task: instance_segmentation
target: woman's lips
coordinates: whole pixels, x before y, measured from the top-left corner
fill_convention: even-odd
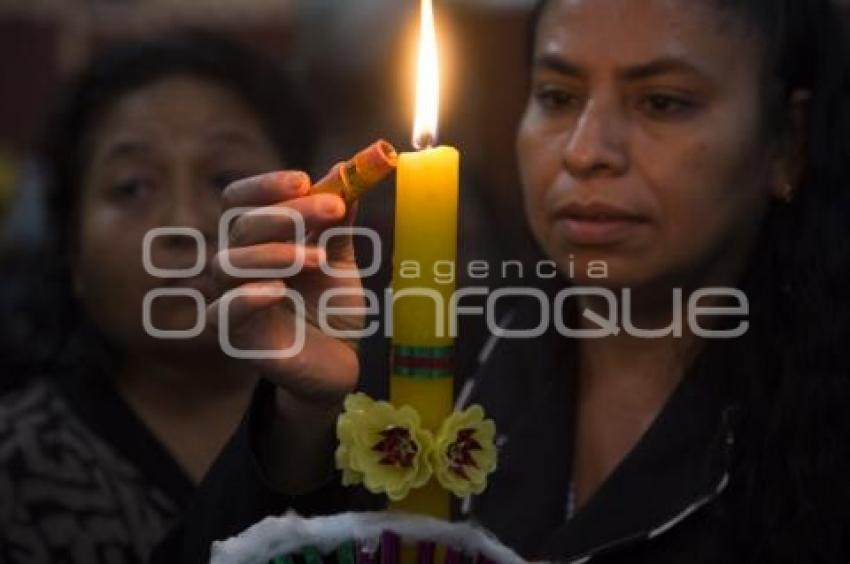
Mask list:
[[[615,206],[599,203],[581,204],[573,203],[558,208],[554,216],[556,228],[562,230],[564,236],[572,243],[583,245],[600,245],[616,243],[628,238],[638,228],[647,222],[646,218],[628,210]]]
[[[632,230],[641,224],[641,222],[630,220],[587,220],[564,218],[557,223],[563,226],[565,237],[575,244],[596,245],[614,243],[625,239]]]

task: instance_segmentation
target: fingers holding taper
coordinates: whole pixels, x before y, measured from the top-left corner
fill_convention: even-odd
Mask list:
[[[359,370],[356,354],[346,343],[326,335],[299,315],[287,286],[280,280],[250,282],[228,292],[209,306],[207,312],[210,323],[216,330],[224,330],[226,347],[232,347],[237,357],[252,361],[264,376],[303,400],[323,404],[337,402],[356,387]],[[295,328],[299,326],[304,330],[300,336]]]
[[[356,210],[333,193],[311,194],[309,177],[299,172],[277,172],[236,181],[225,190],[223,198],[225,233],[211,267],[222,296],[208,307],[208,319],[237,357],[252,360],[264,375],[296,396],[325,402],[339,399],[355,387],[358,374],[357,357],[349,342],[325,333],[317,319],[324,292],[344,288],[350,292],[335,300],[355,308],[364,301],[355,292],[361,288],[350,233],[336,232],[329,238],[322,238],[329,228],[352,225]],[[347,313],[326,320],[329,327],[361,328],[364,319],[362,314]],[[334,275],[321,268],[326,262],[334,268]]]
[[[212,272],[220,290],[225,291],[242,285],[252,280],[276,278],[270,274],[295,270],[301,272],[316,270],[328,259],[325,250],[316,246],[307,246],[296,243],[288,243],[272,242],[243,247],[227,249],[217,254],[212,260]]]
[[[310,178],[306,173],[299,171],[279,171],[246,178],[235,181],[226,187],[222,194],[222,202],[226,210],[239,207],[254,207],[270,205],[306,195],[310,189]]]
[[[349,218],[344,202],[339,196],[332,194],[309,194],[310,184],[308,175],[297,171],[282,171],[239,180],[227,187],[223,194],[224,215],[219,253],[213,263],[213,271],[223,290],[231,288],[242,282],[260,278],[275,278],[287,276],[270,274],[281,269],[285,270],[298,264],[305,270],[317,269],[327,258],[325,251],[314,244],[320,232],[328,227],[346,222]],[[269,275],[254,275],[249,273],[260,271]],[[297,272],[302,269],[296,267],[291,269]]]
[[[273,241],[291,241],[340,222],[345,216],[345,205],[341,197],[331,194],[317,194],[298,197],[287,201],[251,209],[237,216],[230,226],[229,233],[229,246],[238,247],[258,244]],[[231,209],[247,208],[246,205]]]

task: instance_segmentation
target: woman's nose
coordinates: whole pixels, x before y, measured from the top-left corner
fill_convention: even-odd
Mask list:
[[[178,187],[169,202],[165,203],[167,207],[162,221],[163,225],[194,230],[198,231],[208,243],[215,243],[221,209],[218,201],[208,194],[199,194],[197,190],[193,190],[188,187],[182,188]],[[175,236],[173,241],[169,241],[172,246],[190,246],[195,244],[191,238],[187,237]]]
[[[629,161],[626,139],[625,124],[616,111],[597,101],[589,101],[585,106],[569,136],[563,151],[563,164],[574,178],[587,178],[598,175],[613,176],[623,174],[628,167]]]

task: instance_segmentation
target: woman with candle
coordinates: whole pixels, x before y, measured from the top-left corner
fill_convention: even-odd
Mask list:
[[[528,219],[539,245],[564,270],[574,262],[577,275],[563,284],[600,286],[581,275],[591,259],[608,263],[607,290],[631,289],[631,323],[643,329],[662,329],[671,322],[673,291],[722,286],[740,288],[749,299],[748,332],[736,339],[705,339],[686,329],[682,337],[637,338],[626,332],[594,339],[566,339],[553,330],[535,341],[497,339],[488,348],[471,394],[495,419],[502,436],[499,467],[484,494],[471,502],[471,515],[528,558],[602,562],[846,562],[850,556],[850,483],[846,479],[850,465],[850,368],[843,348],[850,326],[846,285],[850,277],[847,218],[850,207],[846,165],[850,143],[850,69],[841,17],[828,0],[752,0],[687,2],[683,0],[547,0],[535,11],[531,92],[517,142]],[[268,366],[278,401],[257,401],[250,421],[211,477],[197,513],[206,519],[188,522],[182,541],[165,552],[185,562],[202,560],[210,541],[245,528],[271,509],[255,502],[265,486],[252,477],[251,443],[266,475],[274,479],[280,493],[320,497],[335,511],[349,506],[322,474],[296,476],[291,467],[329,458],[331,426],[353,376],[331,378],[303,363],[296,372]],[[606,317],[607,306],[585,296],[571,304],[573,327],[594,329],[587,312]],[[537,305],[517,308],[505,323],[512,327],[536,326]],[[247,205],[255,188],[245,183],[228,188],[228,197]],[[268,329],[259,321],[242,337],[259,342]],[[273,511],[282,511],[294,498],[282,496]],[[714,329],[728,328],[723,319],[712,322],[700,319]],[[298,463],[281,453],[298,451]]]

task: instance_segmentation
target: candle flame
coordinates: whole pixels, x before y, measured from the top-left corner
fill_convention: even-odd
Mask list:
[[[423,149],[436,145],[439,108],[439,93],[440,89],[439,74],[439,62],[432,0],[421,0],[421,14],[417,74],[416,105],[412,145],[417,149]]]

